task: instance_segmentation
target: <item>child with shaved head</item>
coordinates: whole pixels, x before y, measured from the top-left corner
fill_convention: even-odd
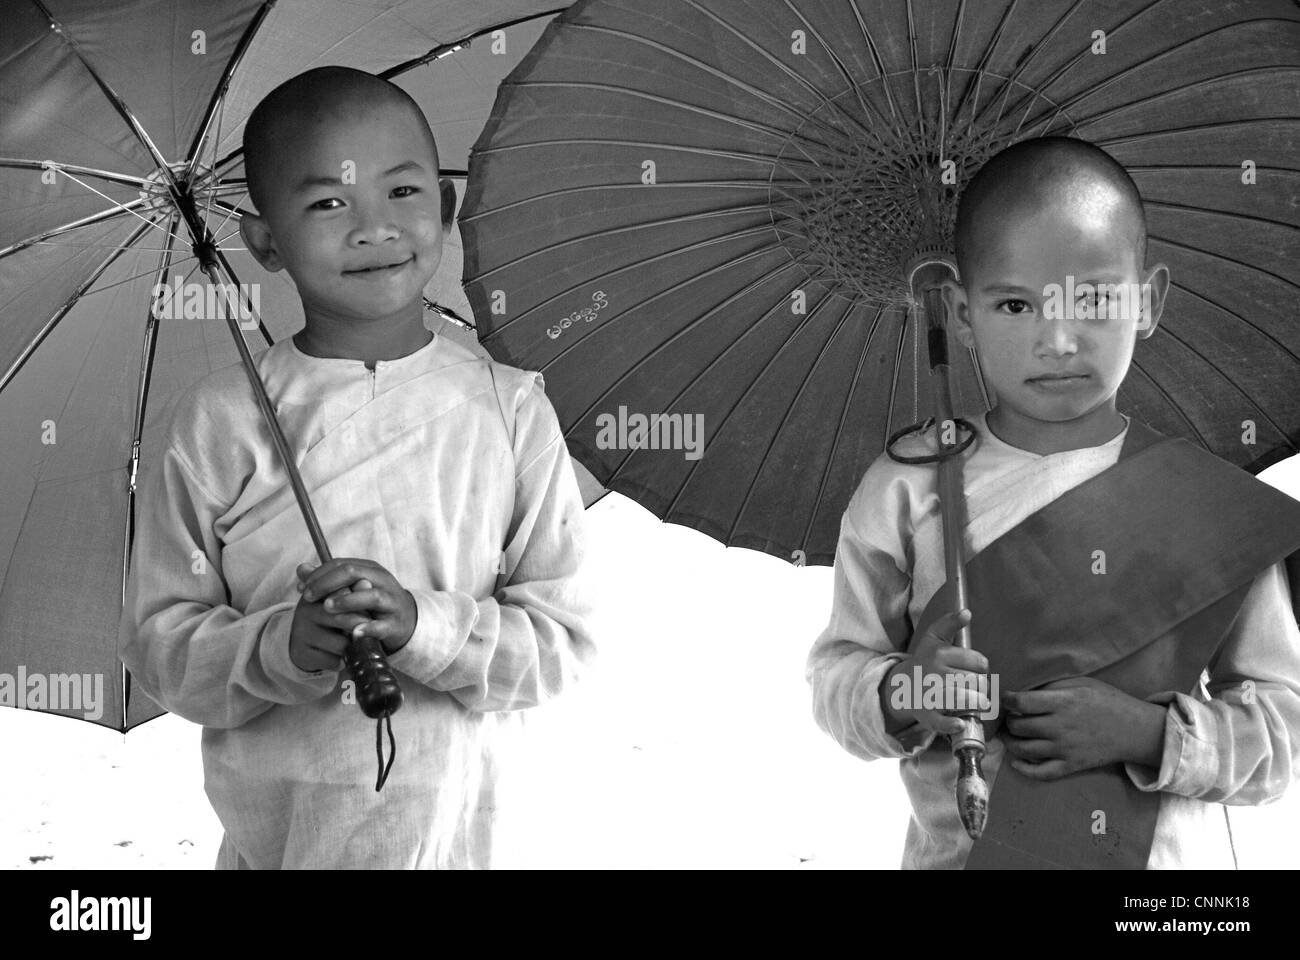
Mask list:
[[[583,553],[583,509],[567,451],[540,377],[482,359],[424,327],[422,291],[438,267],[455,200],[453,184],[440,178],[436,144],[421,110],[399,87],[361,71],[326,66],[293,78],[269,93],[250,116],[244,135],[246,178],[256,211],[240,221],[246,247],[268,271],[287,270],[302,300],[306,326],[255,359],[336,559],[320,565],[242,367],[235,365],[209,374],[178,401],[159,462],[145,475],[120,638],[121,657],[141,686],[165,708],[202,725],[206,791],[225,830],[219,868],[361,867],[481,867],[490,865],[498,759],[523,709],[555,696],[592,656],[588,604],[578,576]],[[405,693],[392,725],[401,751],[382,791],[376,792],[375,728],[360,711],[341,659],[351,636],[378,638]]]
[[[1014,144],[989,160],[968,185],[959,204],[955,245],[960,281],[946,284],[943,296],[960,341],[974,349],[994,406],[973,420],[976,438],[962,455],[969,610],[956,611],[946,583],[935,467],[880,457],[868,470],[842,519],[831,621],[814,646],[807,664],[818,724],[848,751],[861,758],[897,757],[913,809],[902,864],[912,868],[1133,868],[1234,867],[1235,858],[1224,804],[1261,804],[1281,796],[1300,758],[1300,638],[1283,560],[1300,549],[1300,505],[1184,440],[1168,440],[1117,410],[1116,394],[1129,370],[1136,342],[1155,333],[1171,281],[1165,264],[1146,265],[1146,228],[1141,197],[1124,168],[1098,147],[1070,138],[1047,137]],[[944,737],[961,729],[951,711],[970,704],[962,689],[987,693],[985,774],[991,789],[988,824],[977,841],[966,834],[953,798],[958,766]],[[933,439],[912,435],[893,451],[904,458],[934,453]],[[971,625],[972,651],[951,644],[963,624]],[[926,697],[926,690],[953,690],[951,697]]]

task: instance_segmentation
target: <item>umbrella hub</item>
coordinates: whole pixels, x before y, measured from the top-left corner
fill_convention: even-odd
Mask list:
[[[140,208],[142,215],[167,207],[173,206],[173,199],[170,193],[169,185],[172,178],[176,179],[181,185],[184,191],[196,197],[201,197],[216,190],[219,180],[211,166],[198,164],[191,179],[186,180],[189,166],[188,162],[182,161],[168,165],[170,178],[161,169],[153,171],[146,179],[140,191],[140,198],[145,201],[145,206]]]
[[[1024,136],[1066,133],[1073,126],[1053,101],[1015,81],[972,70],[944,70],[938,67],[881,76],[849,88],[810,111],[783,144],[773,165],[769,190],[773,221],[784,246],[814,280],[831,284],[845,298],[905,305],[913,300],[908,268],[920,253],[949,253],[953,250],[957,201],[966,183],[990,156]],[[1012,116],[989,103],[988,91],[994,89],[1020,108]]]

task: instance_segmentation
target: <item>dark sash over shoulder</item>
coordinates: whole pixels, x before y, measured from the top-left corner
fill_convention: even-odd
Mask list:
[[[987,657],[1003,691],[1033,689],[1067,677],[1092,676],[1141,699],[1163,691],[1191,692],[1234,622],[1255,575],[1300,549],[1300,503],[1185,440],[1166,438],[1132,420],[1117,464],[1059,497],[990,544],[967,563],[973,646]],[[1160,795],[1137,790],[1119,763],[1048,782],[1029,780],[1004,761],[994,783],[986,832],[973,848],[966,868],[1144,868],[1150,852]],[[946,585],[931,599],[914,632],[915,636],[950,607]],[[932,749],[948,749],[941,738]],[[1001,723],[985,728],[990,737]]]

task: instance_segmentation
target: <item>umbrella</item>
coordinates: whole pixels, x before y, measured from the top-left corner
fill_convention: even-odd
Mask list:
[[[584,0],[560,16],[505,83],[471,158],[469,191],[460,223],[466,246],[466,288],[484,345],[500,359],[544,373],[570,448],[600,482],[639,501],[662,519],[800,563],[832,564],[840,517],[862,475],[895,430],[934,414],[923,343],[925,323],[908,278],[916,263],[951,257],[956,198],[988,156],[1025,138],[1062,134],[1094,142],[1124,164],[1144,196],[1151,259],[1169,264],[1174,279],[1157,336],[1140,342],[1118,406],[1166,434],[1185,437],[1254,472],[1300,448],[1300,326],[1293,310],[1300,289],[1300,11],[1287,0],[1211,5],[1152,0],[986,0],[749,0],[665,0],[651,8],[624,0]],[[949,337],[956,411],[977,413],[989,404],[973,355]]]
[[[313,66],[340,64],[390,76],[411,93],[432,120],[446,176],[465,176],[468,149],[487,115],[497,82],[515,65],[562,3],[554,0],[377,0],[373,3],[237,0],[160,4],[136,0],[9,0],[0,50],[0,421],[7,454],[0,465],[0,691],[18,692],[19,705],[91,720],[123,731],[163,712],[139,691],[134,696],[116,655],[116,636],[130,546],[134,480],[155,451],[176,397],[202,376],[239,358],[221,310],[150,322],[153,285],[203,279],[191,250],[195,231],[210,230],[230,279],[257,282],[261,308],[239,316],[254,351],[294,332],[302,323],[301,307],[285,274],[267,276],[240,247],[236,220],[247,205],[240,148],[244,120],[261,97],[282,81]],[[470,317],[458,284],[459,258],[454,236],[445,268],[426,290],[434,314]],[[91,676],[107,678],[93,716],[85,703]],[[53,697],[55,677],[74,701]],[[180,203],[170,185],[193,201]]]

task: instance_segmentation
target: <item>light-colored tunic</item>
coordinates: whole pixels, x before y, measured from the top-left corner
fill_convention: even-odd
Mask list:
[[[568,454],[540,376],[486,361],[439,335],[405,358],[376,362],[310,357],[285,338],[255,358],[335,557],[371,559],[386,568],[416,599],[419,617],[410,641],[388,659],[404,689],[405,704],[392,718],[398,753],[387,785],[376,794],[375,722],[362,715],[345,672],[302,672],[288,657],[299,562],[319,563],[243,370],[238,364],[212,373],[179,400],[160,458],[144,476],[120,641],[120,655],[141,687],[170,711],[201,725],[206,791],[226,831],[217,866],[236,868],[359,867],[484,867],[490,865],[498,761],[518,726],[518,710],[554,697],[593,655],[588,601],[578,575],[583,556],[583,508]]]
[[[883,455],[870,466],[843,517],[836,559],[833,609],[828,626],[814,644],[807,664],[816,720],[843,748],[862,759],[901,758],[901,774],[913,808],[903,859],[904,868],[961,868],[973,845],[960,824],[953,795],[957,763],[947,751],[926,751],[935,738],[914,725],[894,736],[887,735],[878,690],[887,672],[906,655],[911,628],[945,579],[936,471],[932,465],[904,465]],[[1168,691],[1149,700],[1169,705],[1161,770],[1129,765],[1126,772],[1138,789],[1163,792],[1148,868],[1234,868],[1235,861],[1224,804],[1260,804],[1281,797],[1300,761],[1300,632],[1291,609],[1284,565],[1279,562],[1257,576],[1215,664],[1196,691]],[[1101,446],[1042,456],[1015,448],[993,436],[983,415],[975,422],[980,437],[963,464],[968,520],[965,542],[968,558],[1070,489],[1115,464],[1128,430]],[[1001,738],[992,738],[983,767],[997,803],[996,777],[1005,753]],[[911,455],[928,452],[925,441],[910,437],[899,452]]]

